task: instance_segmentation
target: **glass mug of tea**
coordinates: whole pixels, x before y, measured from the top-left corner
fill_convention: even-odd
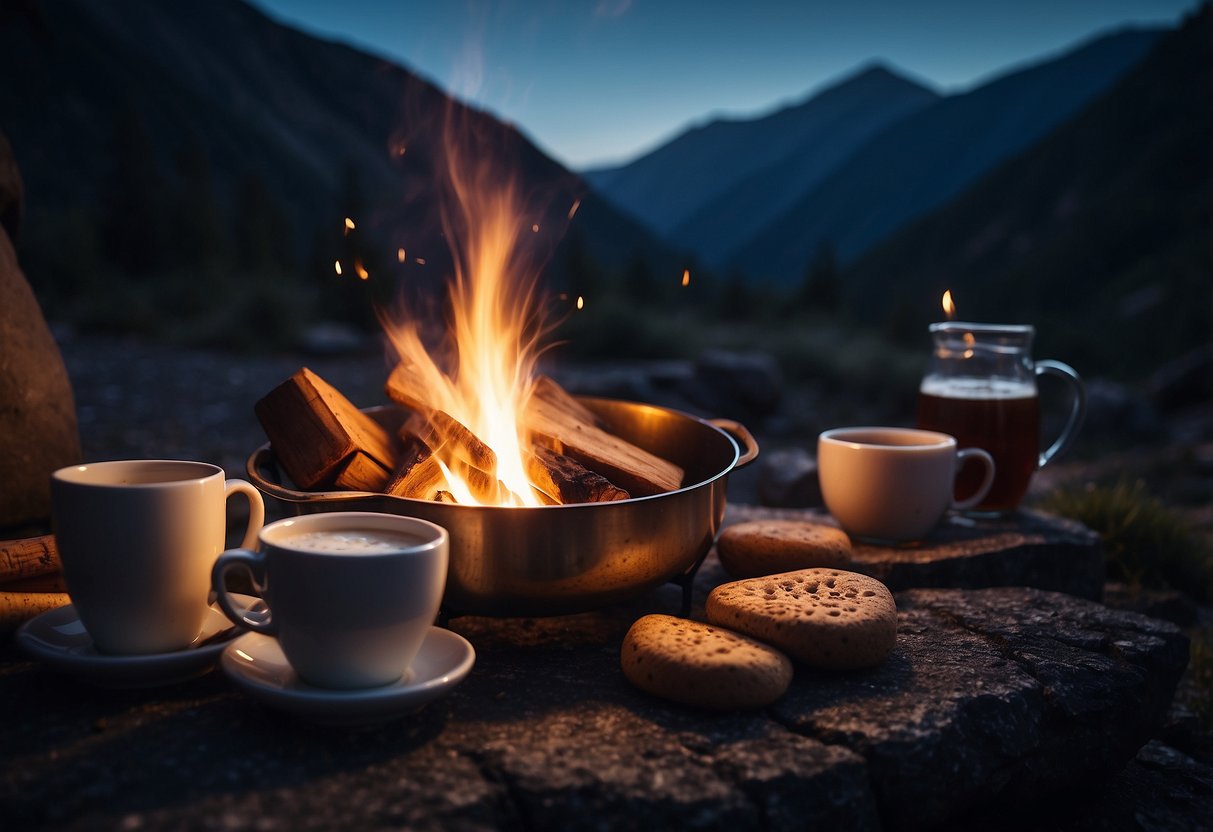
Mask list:
[[[1033,362],[1031,355],[1034,328],[1029,325],[980,324],[950,321],[932,324],[929,328],[935,346],[919,391],[917,427],[954,435],[960,445],[983,448],[995,459],[996,477],[985,498],[967,513],[995,515],[1014,511],[1026,493],[1033,473],[1071,445],[1085,414],[1086,391],[1078,374],[1065,363],[1048,360]],[[1070,395],[1070,411],[1062,432],[1046,450],[1040,451],[1040,409],[1036,378],[1045,374],[1063,379]],[[984,472],[976,466],[966,466],[956,480],[957,499],[976,492]]]

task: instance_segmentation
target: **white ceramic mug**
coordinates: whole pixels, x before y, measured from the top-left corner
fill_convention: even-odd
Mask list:
[[[265,525],[260,534],[261,551],[238,549],[224,552],[215,564],[211,578],[221,607],[234,622],[277,638],[287,661],[303,681],[322,687],[350,689],[387,685],[400,678],[413,660],[437,614],[445,585],[449,552],[448,534],[442,527],[418,518],[371,512],[335,512],[306,515]],[[227,572],[238,567],[249,569],[269,609],[261,612],[242,607],[225,589]]]
[[[69,595],[84,627],[100,651],[118,654],[149,654],[184,649],[198,636],[208,611],[211,567],[225,545],[227,496],[239,491],[249,499],[250,517],[244,540],[251,545],[262,525],[265,513],[261,495],[250,483],[237,479],[226,480],[222,468],[208,463],[170,460],[125,460],[66,467],[53,472],[51,483],[54,531]]]
[[[849,535],[870,541],[900,543],[923,539],[949,509],[964,509],[977,504],[987,493],[994,479],[995,465],[988,452],[975,448],[957,449],[956,439],[948,434],[916,429],[885,427],[852,427],[827,430],[818,439],[818,473],[825,506]],[[959,502],[953,499],[955,481],[961,467],[967,459],[976,459],[984,469],[984,476],[976,491]]]

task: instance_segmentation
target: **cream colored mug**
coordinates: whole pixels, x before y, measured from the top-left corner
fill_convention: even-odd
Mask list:
[[[445,585],[449,553],[448,533],[441,527],[421,519],[374,512],[332,512],[300,516],[265,525],[260,534],[260,551],[237,549],[224,552],[214,566],[212,581],[221,607],[233,621],[255,631],[276,637],[287,661],[303,681],[326,688],[353,689],[387,685],[401,678],[420,648],[437,615]],[[226,589],[226,576],[232,569],[249,569],[269,610],[244,608]]]
[[[242,492],[250,503],[250,516],[244,540],[251,545],[264,521],[264,506],[260,493],[244,479],[225,479],[224,470],[209,463],[169,460],[131,460],[102,462],[63,468],[53,472],[51,484],[54,531],[68,591],[80,619],[99,651],[118,654],[151,654],[185,649],[197,636],[208,612],[211,567],[225,545],[227,497]]]
[[[851,427],[825,431],[818,440],[818,473],[825,506],[848,534],[863,540],[885,543],[901,543],[923,539],[950,508],[960,510],[979,504],[994,480],[995,464],[989,453],[978,448],[957,449],[957,440],[948,434],[916,429],[885,427]],[[960,501],[953,500],[955,480],[963,463],[970,458],[980,462],[985,473],[975,492]]]

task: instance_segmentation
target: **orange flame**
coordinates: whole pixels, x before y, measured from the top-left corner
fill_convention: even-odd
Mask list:
[[[397,249],[397,257],[398,263],[404,263],[406,259],[406,250],[402,247]]]
[[[482,148],[470,149],[461,135],[448,135],[445,148],[445,172],[450,198],[443,203],[442,225],[453,254],[454,274],[448,287],[450,367],[442,369],[423,343],[417,324],[403,316],[380,316],[399,359],[419,381],[420,390],[412,391],[430,407],[447,412],[489,446],[497,456],[497,477],[506,489],[497,504],[542,505],[526,475],[522,449],[528,446],[521,417],[532,389],[543,321],[535,295],[537,272],[531,272],[526,247],[539,225],[523,219],[527,214],[519,183],[500,174]],[[481,504],[459,473],[461,466],[442,458],[442,450],[436,451],[452,495],[461,503]]]
[[[685,287],[689,286],[690,280],[690,276],[689,269],[684,269],[681,281],[681,286]]]
[[[945,290],[942,299],[942,307],[948,321],[949,320],[954,320],[956,315],[956,308],[950,290]]]

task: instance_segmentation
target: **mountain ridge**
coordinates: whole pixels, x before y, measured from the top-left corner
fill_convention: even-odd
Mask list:
[[[646,156],[623,166],[582,172],[588,182],[612,202],[647,223],[659,234],[667,235],[710,198],[725,192],[749,175],[792,154],[807,143],[856,140],[917,107],[934,100],[936,94],[878,62],[866,64],[804,100],[753,119],[719,118],[686,130]],[[806,165],[806,175],[813,176],[816,165]]]
[[[940,205],[1002,161],[1026,149],[1081,108],[1138,62],[1162,30],[1142,27],[1128,27],[1083,42],[1062,55],[998,77],[980,87],[942,99],[907,116],[868,141],[778,219],[738,249],[729,262],[754,274],[786,283],[799,279],[819,246],[828,242],[844,264],[906,223]]]

